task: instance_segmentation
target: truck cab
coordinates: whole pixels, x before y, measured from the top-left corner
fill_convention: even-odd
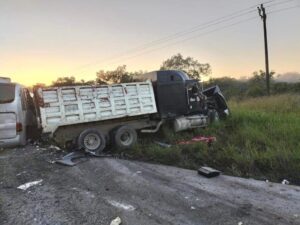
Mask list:
[[[223,115],[227,107],[225,99],[220,90],[217,86],[212,87],[208,90],[203,91],[198,81],[194,79],[190,79],[187,74],[182,71],[174,70],[165,70],[163,71],[156,71],[148,73],[143,75],[142,79],[146,80],[148,79],[152,81],[159,113],[161,118],[165,119],[169,118],[169,119],[178,117],[179,116],[183,116],[199,114],[207,114],[209,109],[215,108],[219,113]],[[210,102],[214,101],[215,105],[207,104],[207,99],[210,99]]]
[[[0,147],[10,147],[20,145],[26,145],[27,135],[36,122],[34,110],[34,105],[28,89],[16,83],[12,83],[9,78],[0,77]]]
[[[142,75],[142,80],[151,80],[153,85],[158,111],[159,118],[163,120],[168,120],[174,123],[174,130],[179,131],[199,127],[205,127],[211,120],[211,115],[214,115],[218,117],[225,117],[228,113],[228,108],[225,99],[217,85],[215,86],[203,91],[198,81],[194,79],[190,79],[188,75],[182,71],[174,70],[166,70],[162,71],[155,71]]]

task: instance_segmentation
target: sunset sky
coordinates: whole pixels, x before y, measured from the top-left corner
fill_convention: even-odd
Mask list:
[[[150,71],[159,69],[162,61],[177,53],[181,53],[185,56],[191,56],[203,63],[210,63],[212,67],[212,77],[229,76],[234,77],[249,76],[254,70],[264,69],[263,33],[262,22],[254,5],[263,2],[255,0],[150,0],[109,0],[10,0],[0,0],[0,76],[11,77],[13,81],[28,85],[39,83],[49,84],[59,76],[75,76],[77,80],[83,79],[90,80],[95,78],[96,71],[103,69],[113,69],[120,65],[126,64],[129,71],[142,70]],[[269,1],[265,5],[267,12],[273,12],[268,15],[268,26],[270,61],[270,67],[278,73],[295,72],[300,72],[300,0],[277,0]],[[189,33],[194,27],[233,14],[235,18],[212,25],[206,29],[201,29],[195,32]],[[183,35],[176,39],[168,39],[158,45],[152,42],[181,31]],[[136,49],[152,41],[148,48]],[[227,26],[234,23],[239,23],[233,26]],[[245,22],[241,22],[249,18],[253,18]]]

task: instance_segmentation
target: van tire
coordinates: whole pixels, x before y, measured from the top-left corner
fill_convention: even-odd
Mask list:
[[[78,137],[77,144],[80,149],[84,149],[87,151],[93,152],[97,154],[101,153],[104,149],[106,146],[106,141],[104,136],[99,130],[95,129],[88,128],[81,132],[79,136]]]
[[[137,134],[136,130],[129,126],[123,125],[125,126],[120,126],[116,128],[112,131],[112,138],[113,146],[119,150],[129,149],[135,145],[137,141]]]

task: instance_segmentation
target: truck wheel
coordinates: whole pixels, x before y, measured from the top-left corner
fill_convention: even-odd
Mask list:
[[[97,153],[99,153],[103,151],[106,145],[106,141],[104,136],[102,133],[95,129],[87,129],[82,132],[81,133],[78,138],[78,147],[80,148],[84,148],[85,150]]]
[[[113,131],[113,135],[112,137],[113,143],[116,148],[121,150],[131,148],[137,141],[137,132],[132,127],[128,126],[120,126]]]

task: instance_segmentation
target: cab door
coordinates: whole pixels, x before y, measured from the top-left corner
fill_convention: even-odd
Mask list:
[[[186,87],[187,95],[188,108],[189,114],[198,113],[202,112],[204,110],[203,107],[203,101],[200,90],[199,84],[195,81],[190,83],[189,84],[188,82]]]

